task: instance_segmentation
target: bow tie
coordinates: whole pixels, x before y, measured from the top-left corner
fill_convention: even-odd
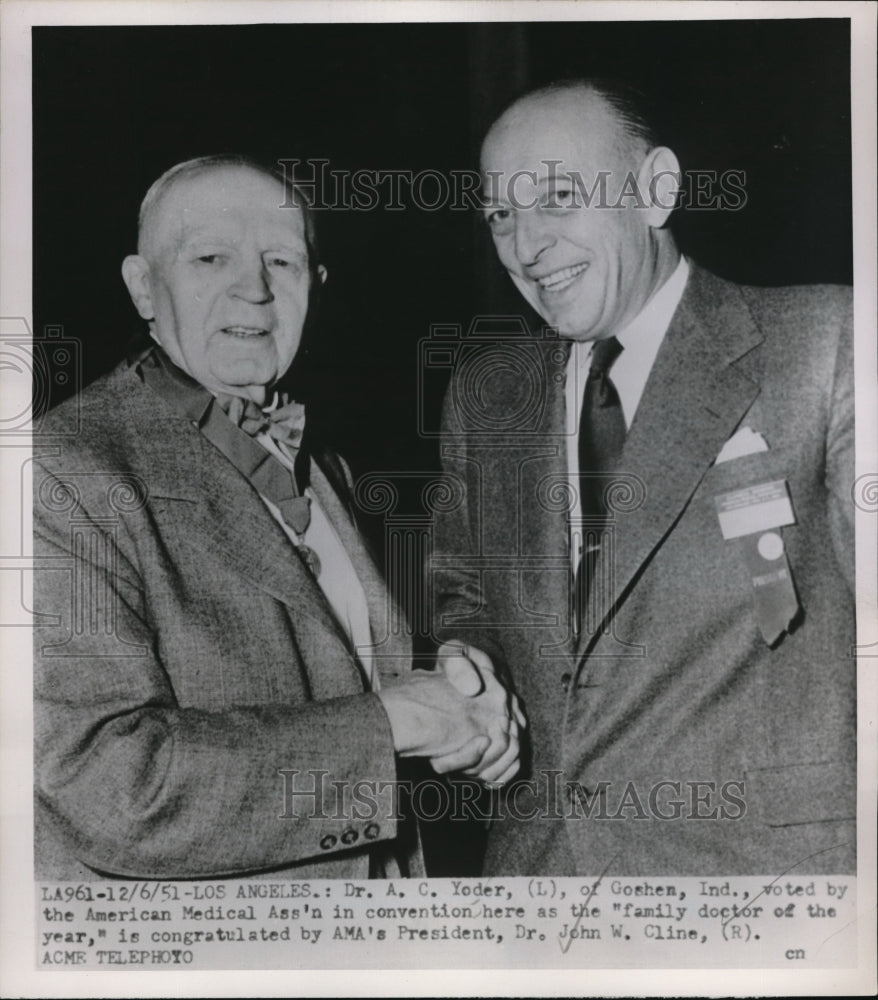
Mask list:
[[[295,451],[300,448],[305,424],[305,408],[303,404],[289,400],[286,393],[279,395],[276,391],[271,407],[261,408],[251,400],[236,396],[218,395],[217,400],[233,424],[254,437],[265,432],[274,440],[285,444]]]
[[[285,393],[280,397],[276,391],[271,406],[263,409],[251,400],[227,395],[217,395],[217,401],[232,423],[252,438],[264,432],[275,441],[286,446],[293,461],[292,476],[275,457],[271,456],[262,468],[247,476],[258,491],[268,497],[279,509],[284,520],[298,535],[303,535],[310,522],[310,499],[303,493],[308,484],[310,460],[302,445],[305,417],[305,405],[288,400]],[[315,576],[319,574],[319,561],[307,546],[299,545],[300,549]],[[288,495],[291,481],[294,495]]]

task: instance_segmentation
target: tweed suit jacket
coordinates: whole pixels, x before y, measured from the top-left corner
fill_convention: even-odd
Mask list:
[[[379,784],[398,777],[389,722],[377,696],[367,691],[360,669],[322,591],[251,485],[197,429],[143,382],[135,369],[122,366],[46,417],[35,451],[34,500],[35,574],[35,742],[37,874],[45,878],[94,878],[95,872],[118,876],[176,878],[267,873],[272,877],[368,877],[370,852],[388,845],[400,833],[393,805]],[[349,554],[366,592],[382,685],[394,683],[410,668],[409,640],[388,634],[388,595],[336,489],[315,461],[311,484]],[[362,787],[357,809],[352,809],[351,788],[357,780],[376,784]],[[332,781],[347,783],[347,800],[336,799]],[[79,425],[77,436],[55,438],[73,421]]]
[[[522,699],[530,723],[520,787],[511,789],[491,827],[485,865],[489,874],[643,875],[852,872],[855,864],[855,692],[853,570],[853,372],[849,289],[829,286],[765,289],[738,287],[694,267],[625,440],[608,531],[592,587],[589,617],[578,639],[570,629],[570,562],[564,402],[566,346],[556,338],[469,348],[485,352],[476,366],[463,361],[452,380],[445,408],[443,463],[465,501],[438,519],[432,572],[439,637],[461,637],[491,654]],[[769,649],[757,628],[752,581],[738,543],[722,538],[714,498],[732,490],[779,480],[788,483],[796,523],[780,529],[801,609],[793,628]],[[769,448],[716,464],[725,442],[748,429],[762,436]]]

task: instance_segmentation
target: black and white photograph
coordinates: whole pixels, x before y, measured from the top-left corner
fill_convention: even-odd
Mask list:
[[[286,990],[425,995],[677,995],[868,994],[875,986],[876,367],[875,4],[339,3],[4,4],[0,416],[3,706],[3,940],[20,967],[4,995],[204,995],[223,969],[223,996],[280,995]]]

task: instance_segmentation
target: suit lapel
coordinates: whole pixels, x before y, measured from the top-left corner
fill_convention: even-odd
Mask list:
[[[319,669],[320,677],[311,676],[313,694],[328,688],[333,696],[362,691],[361,678],[345,637],[320,588],[296,550],[251,485],[216,448],[185,420],[169,419],[156,439],[162,441],[162,449],[149,480],[152,498],[166,497],[189,502],[176,504],[173,514],[180,530],[189,543],[222,554],[223,562],[252,586],[267,593],[287,607],[298,641],[304,636],[318,635],[322,654],[318,663],[305,662],[310,676]]]
[[[621,457],[619,470],[637,476],[643,491],[643,502],[636,510],[616,512],[613,558],[604,551],[594,579],[606,581],[609,595],[603,606],[608,613],[623,595],[639,571],[682,514],[705,473],[758,394],[758,351],[752,351],[762,339],[737,289],[694,267],[686,290],[654,364]],[[595,642],[601,630],[582,635],[577,651],[581,655]]]

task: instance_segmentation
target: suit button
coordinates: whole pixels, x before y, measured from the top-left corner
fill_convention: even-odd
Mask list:
[[[561,677],[561,684],[565,691],[568,690],[572,679],[571,673],[565,672]]]
[[[344,845],[349,846],[354,843],[359,839],[359,834],[355,829],[349,828],[343,832],[340,839]]]
[[[336,836],[331,834],[326,834],[320,841],[320,847],[324,850],[329,850],[336,846],[337,840]]]
[[[369,823],[364,830],[364,836],[368,839],[372,840],[377,839],[381,829],[377,823]]]

